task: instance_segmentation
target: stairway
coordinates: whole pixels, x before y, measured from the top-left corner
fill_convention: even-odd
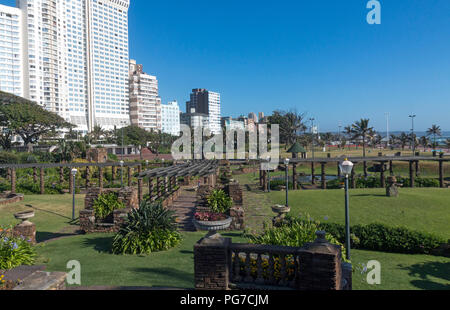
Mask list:
[[[196,231],[193,221],[195,212],[196,200],[196,191],[188,191],[184,188],[178,197],[172,204],[169,208],[174,211],[176,216],[179,230],[183,231],[192,232]]]

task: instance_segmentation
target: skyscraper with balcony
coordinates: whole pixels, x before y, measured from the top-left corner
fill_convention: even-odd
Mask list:
[[[11,93],[17,96],[24,96],[23,61],[23,49],[22,14],[21,10],[16,8],[0,5],[0,91]]]
[[[186,113],[199,113],[208,115],[208,120],[210,132],[214,134],[219,134],[221,131],[221,103],[220,94],[216,92],[212,92],[205,89],[193,89],[189,99],[191,100],[186,103]]]
[[[156,76],[146,74],[143,70],[143,65],[137,64],[135,60],[130,60],[129,65],[129,101],[131,124],[141,127],[148,131],[162,131],[161,100],[158,94],[158,81]]]
[[[22,21],[24,41],[24,97],[36,102],[51,111],[57,113],[76,126],[78,131],[89,132],[96,124],[105,129],[119,128],[130,124],[128,87],[128,18],[129,0],[17,0],[17,5],[21,10],[24,17]]]

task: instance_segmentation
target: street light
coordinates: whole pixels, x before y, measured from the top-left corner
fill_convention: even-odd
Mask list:
[[[346,256],[347,260],[350,260],[350,237],[349,204],[349,190],[348,192],[349,184],[348,179],[350,174],[351,174],[354,164],[346,159],[345,161],[340,164],[340,168],[341,172],[345,175],[345,215],[346,237]]]
[[[289,207],[288,200],[288,195],[289,179],[289,175],[288,177],[289,169],[289,163],[290,161],[287,157],[284,161],[285,166],[286,165],[285,169],[286,183],[286,207]]]
[[[148,168],[149,164],[149,160],[144,161],[146,162],[146,168]]]
[[[72,210],[72,220],[75,220],[75,201],[76,187],[76,183],[75,185],[76,180],[77,168],[76,170],[75,168],[71,170],[71,172],[73,179],[73,186],[72,191],[73,195]]]
[[[412,146],[413,156],[415,156],[415,144],[414,127],[414,120],[416,116],[416,115],[411,114],[413,115],[409,115],[410,119],[411,117],[412,125],[412,130],[411,128],[412,134],[411,133]]]
[[[121,171],[121,188],[123,188],[123,169],[124,161],[122,160],[120,161]]]
[[[268,192],[270,192],[270,156],[267,156],[267,167],[268,183]]]

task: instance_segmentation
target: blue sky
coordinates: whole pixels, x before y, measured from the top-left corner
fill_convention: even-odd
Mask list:
[[[270,114],[273,110],[294,108],[316,119],[322,131],[336,131],[339,123],[345,126],[363,117],[369,118],[376,129],[384,131],[386,126],[385,112],[390,112],[391,130],[408,130],[412,127],[408,114],[417,113],[416,130],[424,130],[437,123],[443,130],[450,130],[450,0],[380,0],[382,7],[382,25],[368,25],[366,21],[366,0],[296,0],[291,1],[239,0],[217,1],[192,0],[166,1],[131,0],[129,16],[130,57],[143,64],[145,72],[158,76],[162,101],[178,100],[183,111],[192,88],[204,88],[222,93],[222,115],[236,116],[260,111]],[[3,5],[16,2],[0,0]]]

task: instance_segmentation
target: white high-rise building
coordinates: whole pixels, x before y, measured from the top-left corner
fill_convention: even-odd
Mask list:
[[[11,93],[17,96],[24,96],[24,91],[23,82],[24,78],[23,69],[23,58],[22,13],[20,9],[0,5],[0,91]]]
[[[161,100],[158,94],[158,81],[156,77],[143,72],[143,65],[137,64],[135,60],[130,60],[129,65],[129,93],[130,91],[129,102],[131,123],[148,131],[162,131],[161,108]]]
[[[119,128],[130,124],[128,90],[128,16],[129,0],[17,0],[17,6],[22,10],[25,48],[24,73],[24,97],[37,102],[49,110],[57,113],[76,126],[76,130],[86,132],[92,130],[94,126],[98,125],[105,129]]]
[[[119,128],[130,124],[129,99],[129,65],[128,42],[128,11],[131,0],[86,0],[87,36],[88,68],[87,72],[89,96],[88,113],[88,124],[91,129],[96,124],[105,129]]]
[[[180,109],[177,101],[174,101],[170,102],[166,105],[162,105],[162,132],[165,133],[170,134],[174,136],[179,136],[180,134]]]

